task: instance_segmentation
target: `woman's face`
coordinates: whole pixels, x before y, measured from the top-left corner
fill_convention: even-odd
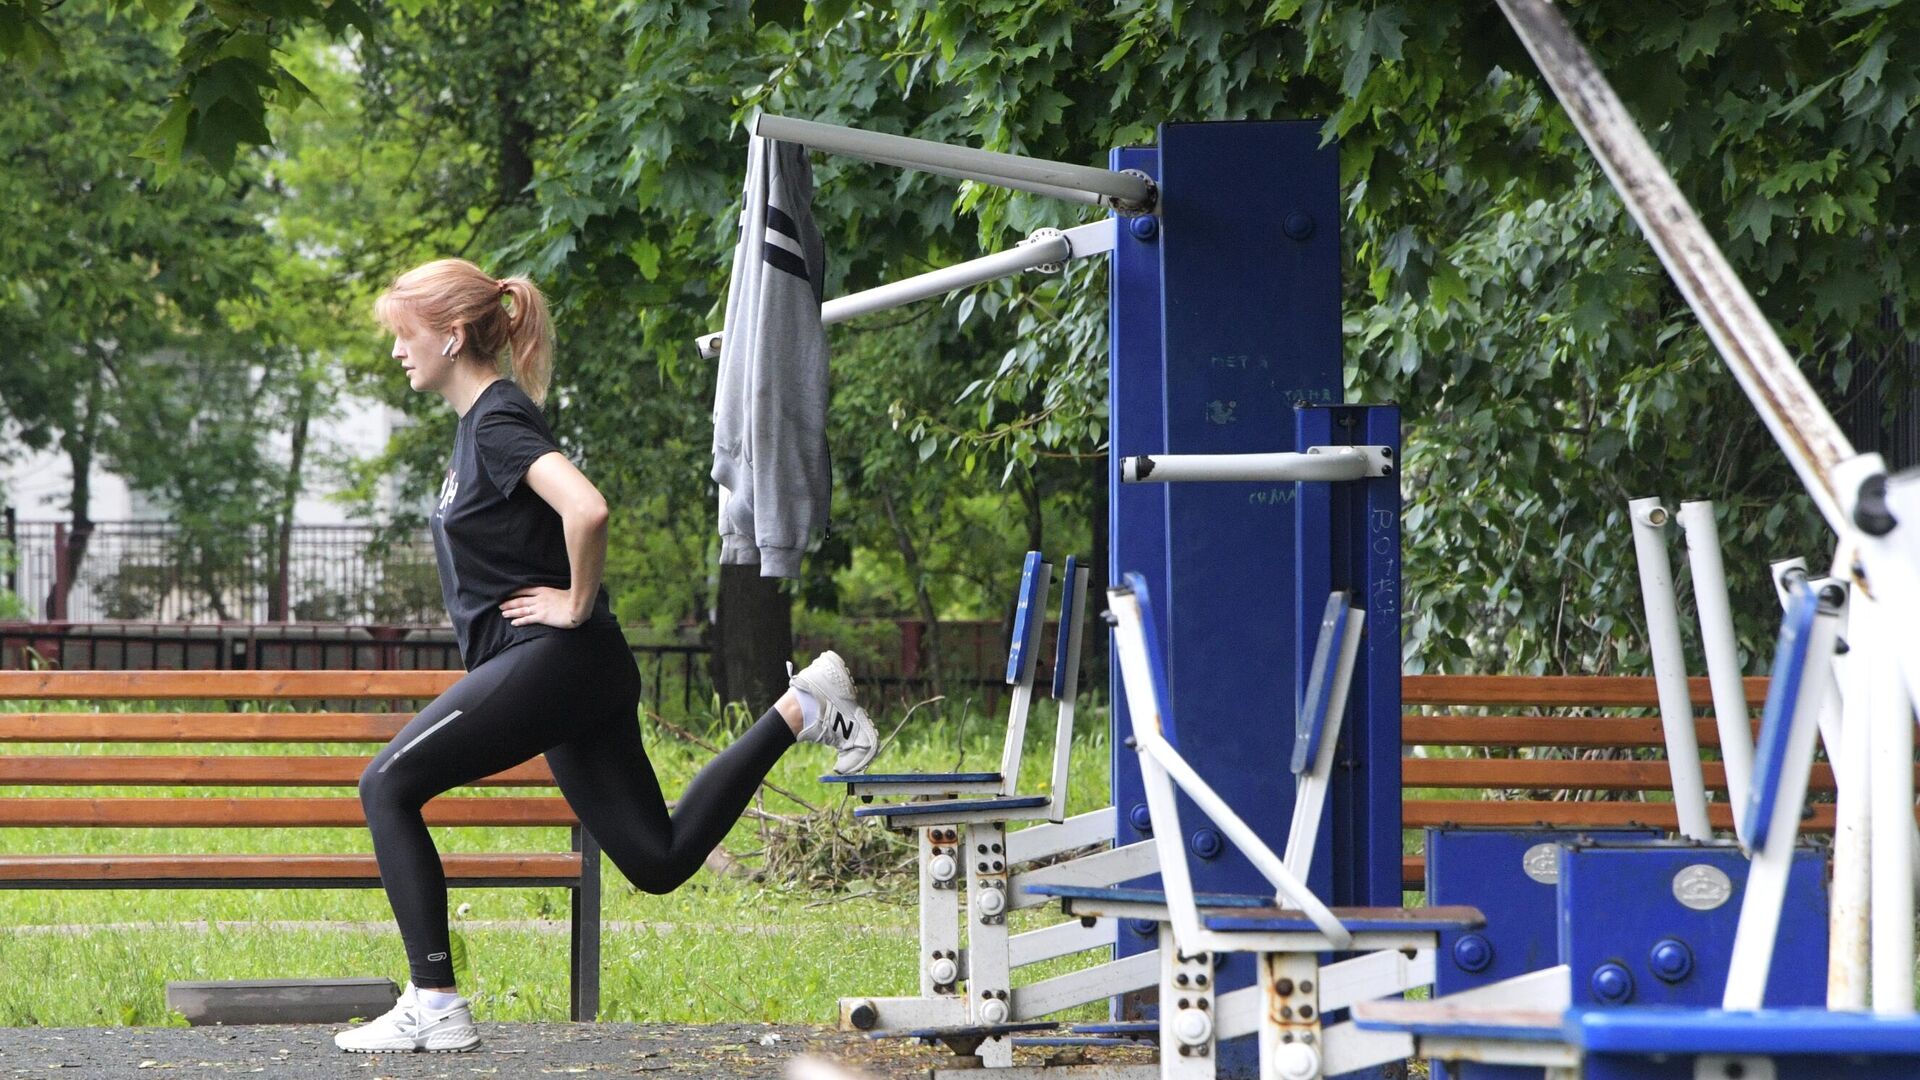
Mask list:
[[[392,355],[401,365],[411,389],[417,392],[437,391],[445,386],[456,364],[462,345],[457,332],[443,333],[429,328],[413,320],[405,320],[396,327]],[[446,350],[449,339],[454,341],[452,349]],[[443,351],[450,351],[451,355],[443,355]]]

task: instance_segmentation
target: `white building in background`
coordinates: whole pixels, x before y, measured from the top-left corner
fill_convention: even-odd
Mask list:
[[[408,491],[391,476],[381,479],[371,521],[334,497],[345,488],[342,464],[377,457],[410,418],[382,402],[350,396],[310,424],[303,471],[303,489],[296,501],[290,563],[281,579],[271,540],[256,539],[241,563],[222,555],[212,575],[170,551],[169,508],[160,500],[131,489],[125,479],[97,463],[90,481],[89,516],[98,525],[77,579],[63,592],[58,584],[72,482],[70,461],[57,451],[28,452],[0,429],[0,498],[14,519],[12,558],[0,562],[0,591],[11,591],[29,617],[84,622],[121,619],[144,622],[259,622],[270,618],[284,580],[286,610],[295,621],[414,623],[439,621],[437,580],[424,529],[415,543],[369,549],[371,526],[404,510],[423,515],[433,505],[434,487]],[[279,432],[272,450],[281,461],[288,457],[287,433]]]
[[[392,434],[410,422],[404,414],[382,402],[351,396],[343,397],[334,415],[315,419],[310,426],[303,489],[296,503],[294,522],[298,525],[363,524],[348,515],[348,508],[330,498],[342,488],[326,465],[331,460],[371,458],[384,450]],[[12,508],[19,522],[70,522],[67,504],[72,492],[72,470],[67,456],[55,449],[40,452],[22,451],[15,442],[13,455],[0,453],[0,504]],[[94,522],[165,522],[169,515],[165,505],[131,489],[123,478],[96,463],[92,471],[89,511]],[[410,499],[390,477],[382,480],[378,501],[378,512],[384,517],[407,505],[431,503],[432,491]],[[282,432],[277,449],[282,460],[287,456],[286,435]],[[14,439],[13,432],[0,431],[0,447]]]

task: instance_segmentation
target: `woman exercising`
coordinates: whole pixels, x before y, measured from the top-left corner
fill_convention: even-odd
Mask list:
[[[600,493],[558,448],[539,409],[552,371],[552,335],[545,298],[525,277],[496,280],[468,261],[443,258],[403,273],[375,303],[375,316],[395,337],[393,352],[414,391],[439,393],[460,416],[452,456],[430,521],[443,594],[468,674],[411,720],[369,764],[358,785],[383,881],[407,950],[411,978],[393,1011],[334,1037],[343,1051],[468,1051],[479,1044],[467,1000],[457,993],[450,957],[446,881],[421,809],[434,796],[545,754],[558,788],[607,856],[637,888],[656,894],[672,891],[693,874],[738,818],[770,768],[796,739],[835,747],[837,772],[860,772],[876,753],[875,727],[853,698],[852,678],[836,653],[824,652],[790,680],[790,689],[742,736],[699,771],[670,814],[642,743],[637,718],[639,671],[601,586],[609,511]],[[511,381],[500,372],[502,354],[510,354]]]

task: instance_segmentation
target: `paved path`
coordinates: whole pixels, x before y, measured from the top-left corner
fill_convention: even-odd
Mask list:
[[[330,1041],[336,1027],[310,1025],[182,1028],[0,1028],[0,1080],[93,1080],[156,1080],[244,1076],[273,1080],[423,1078],[590,1076],[648,1076],[660,1080],[780,1080],[790,1059],[802,1053],[832,1060],[866,1080],[921,1080],[946,1051],[893,1040],[874,1041],[826,1029],[764,1025],[502,1024],[479,1023],[483,1046],[469,1053],[352,1055],[339,1052]]]
[[[930,1059],[930,1050],[872,1046],[868,1041],[825,1030],[762,1025],[502,1024],[479,1023],[483,1044],[475,1051],[456,1054],[345,1054],[332,1045],[333,1026],[311,1025],[180,1028],[0,1029],[0,1078],[159,1078],[248,1076],[279,1080],[336,1077],[373,1080],[377,1078],[532,1077],[568,1075],[604,1076],[709,1077],[718,1080],[779,1077],[787,1060],[802,1052],[844,1060],[877,1078],[923,1075],[913,1064]]]

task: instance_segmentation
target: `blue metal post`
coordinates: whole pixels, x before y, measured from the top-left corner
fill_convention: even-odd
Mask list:
[[[1296,402],[1334,403],[1342,396],[1338,160],[1314,121],[1162,124],[1156,162],[1162,197],[1150,242],[1125,229],[1113,261],[1112,462],[1128,454],[1271,452],[1294,448]],[[1295,586],[1294,485],[1236,484],[1148,485],[1151,494],[1123,488],[1114,477],[1111,544],[1113,570],[1144,572],[1155,595],[1163,596],[1172,708],[1180,723],[1182,752],[1276,849],[1285,842],[1293,790],[1288,761],[1300,623]],[[1258,891],[1263,879],[1210,830],[1197,826],[1189,838],[1196,887],[1209,891]],[[1116,754],[1113,786],[1123,844],[1149,835],[1133,811],[1145,802],[1133,763]],[[1253,1075],[1252,1045],[1222,1055],[1221,1076]],[[1218,982],[1222,991],[1249,984],[1254,965],[1229,961]],[[1153,939],[1123,927],[1118,950],[1124,955],[1151,948]],[[1158,356],[1145,359],[1143,317],[1156,308]],[[1123,150],[1113,155],[1116,167],[1142,167],[1148,152]],[[1116,708],[1116,746],[1127,720]],[[1247,762],[1273,762],[1272,769],[1249,770]],[[1159,431],[1149,412],[1159,406]]]

